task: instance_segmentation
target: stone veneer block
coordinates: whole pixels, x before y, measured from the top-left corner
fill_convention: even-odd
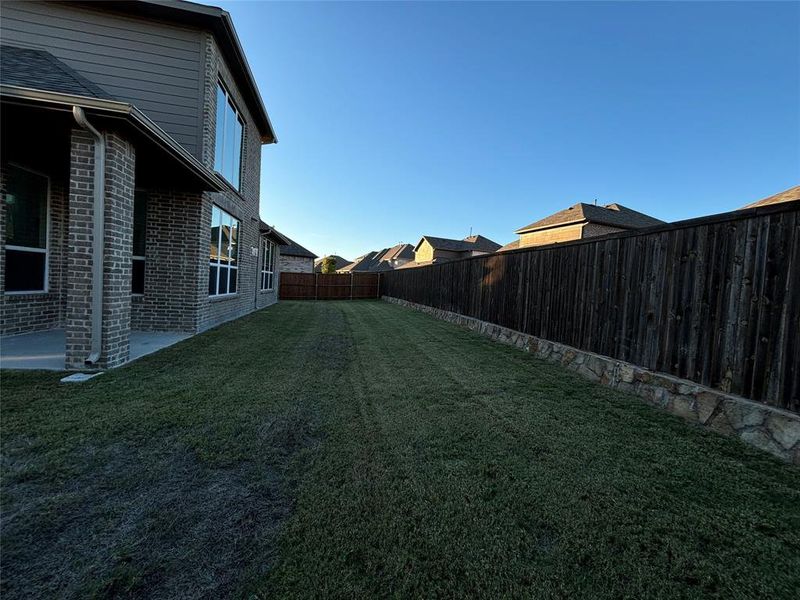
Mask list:
[[[736,437],[749,444],[766,451],[783,460],[800,465],[800,415],[753,401],[667,374],[652,371],[639,366],[526,334],[455,313],[391,297],[383,296],[382,300],[420,311],[439,319],[460,325],[500,342],[515,346],[541,359],[559,364],[580,374],[590,380],[621,391],[637,395],[647,403],[722,434]]]

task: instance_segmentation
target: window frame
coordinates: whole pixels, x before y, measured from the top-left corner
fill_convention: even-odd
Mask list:
[[[242,221],[235,216],[216,204],[212,204],[211,217],[211,221],[209,225],[209,229],[213,229],[215,225],[213,216],[215,208],[221,212],[223,216],[227,216],[237,223],[236,264],[234,265],[228,264],[222,265],[220,249],[222,240],[222,232],[223,228],[220,223],[217,241],[218,255],[215,262],[209,256],[209,276],[212,267],[216,267],[216,293],[208,293],[208,299],[215,299],[231,297],[239,295],[238,277],[242,228]],[[219,293],[220,285],[220,273],[223,266],[227,269],[235,271],[236,285],[236,291],[231,292]],[[230,290],[230,274],[229,272],[227,289]]]
[[[147,266],[146,254],[147,224],[147,209],[149,202],[149,197],[146,190],[140,189],[136,189],[134,192],[134,224],[135,222],[135,209],[136,195],[139,194],[144,195],[145,199],[145,255],[137,255],[133,253],[133,248],[135,245],[132,235],[131,274],[131,296],[139,298],[145,296],[145,289]],[[142,288],[143,292],[133,292],[133,262],[138,261],[143,263],[144,279],[145,277]]]
[[[46,208],[45,249],[22,246],[10,244],[3,244],[3,252],[9,249],[18,252],[45,253],[43,285],[43,289],[39,290],[15,290],[9,291],[5,289],[5,282],[4,280],[3,294],[16,296],[31,295],[41,295],[50,293],[49,279],[50,255],[51,221],[51,180],[50,176],[42,172],[22,165],[14,162],[10,162],[9,166],[20,169],[41,177],[46,180],[46,197],[45,204]],[[8,267],[7,257],[5,257],[4,278]],[[3,237],[5,243],[6,236],[4,230]],[[8,194],[7,186],[4,195]],[[3,199],[5,203],[5,196]]]
[[[215,113],[214,171],[237,192],[241,191],[243,169],[244,165],[243,154],[244,156],[245,132],[246,130],[244,118],[229,90],[220,76],[218,76],[216,94],[217,104],[219,104],[219,91],[221,90],[226,102],[226,107],[232,111],[241,128],[241,136],[239,142],[239,148],[237,182],[230,181],[223,172],[225,163],[224,163],[226,135],[227,131],[227,118],[223,126],[222,134],[220,137],[218,114],[219,116],[219,106],[217,106]],[[219,160],[219,169],[217,169],[217,161]],[[219,144],[219,153],[217,150]]]
[[[261,236],[261,255],[259,261],[259,289],[263,292],[274,292],[275,274],[275,250],[278,246],[273,241],[268,239],[266,235]],[[270,251],[269,255],[270,261],[268,266],[266,261],[268,248]],[[269,281],[269,286],[265,286],[265,281]],[[271,266],[271,270],[266,268]]]

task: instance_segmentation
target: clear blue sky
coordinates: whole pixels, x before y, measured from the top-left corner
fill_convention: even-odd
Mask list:
[[[417,240],[424,234],[460,238],[472,231],[506,244],[516,228],[580,201],[618,202],[668,221],[730,210],[797,184],[800,179],[800,3],[785,3],[313,3],[222,2],[232,16],[280,141],[263,149],[261,217],[318,254],[336,253],[352,259],[368,250]]]

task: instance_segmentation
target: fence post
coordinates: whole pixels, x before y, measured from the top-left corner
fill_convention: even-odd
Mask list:
[[[318,275],[319,274],[315,273],[314,283],[315,291],[315,300],[319,299],[318,298]]]
[[[380,297],[380,283],[382,275],[383,274],[379,273],[377,274],[376,287],[376,298],[379,299]]]
[[[351,270],[350,275],[350,300],[353,300],[354,280],[353,274]]]

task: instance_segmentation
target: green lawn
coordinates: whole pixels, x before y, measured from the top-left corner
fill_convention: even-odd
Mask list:
[[[58,373],[2,373],[2,591],[4,599],[43,597],[427,597],[642,598],[670,597],[797,598],[800,581],[800,471],[735,441],[693,427],[625,395],[591,384],[574,374],[430,317],[378,301],[282,303],[82,384],[60,385]]]

